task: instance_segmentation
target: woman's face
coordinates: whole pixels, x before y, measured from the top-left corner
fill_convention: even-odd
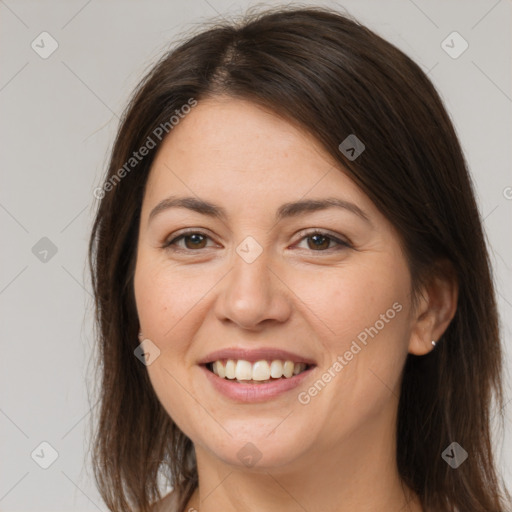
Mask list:
[[[141,330],[157,358],[146,368],[155,391],[165,410],[195,445],[197,456],[235,465],[259,468],[293,467],[321,456],[376,447],[393,436],[402,368],[414,334],[410,274],[396,231],[374,205],[311,136],[251,103],[232,99],[203,100],[173,129],[159,151],[150,172],[142,208],[135,277],[135,295]],[[320,205],[327,200],[338,206]]]

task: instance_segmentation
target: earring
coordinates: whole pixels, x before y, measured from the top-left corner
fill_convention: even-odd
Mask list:
[[[144,338],[141,330],[139,330],[138,337],[139,341],[141,341],[142,342]]]
[[[436,344],[436,341],[432,340],[432,344],[435,348]]]

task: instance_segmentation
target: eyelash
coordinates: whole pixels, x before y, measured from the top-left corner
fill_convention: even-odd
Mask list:
[[[312,252],[331,252],[334,248],[334,251],[339,251],[348,248],[354,248],[350,242],[342,240],[334,236],[327,232],[320,230],[314,230],[309,232],[303,232],[299,242],[305,239],[310,238],[316,235],[326,238],[338,244],[338,247],[315,251],[316,250],[309,250]],[[193,230],[189,230],[170,240],[165,242],[162,247],[162,248],[170,251],[191,253],[198,252],[206,248],[196,249],[187,249],[172,247],[173,245],[189,236],[197,234],[210,239],[212,237],[201,231]]]

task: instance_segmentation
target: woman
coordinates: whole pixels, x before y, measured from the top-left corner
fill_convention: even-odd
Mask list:
[[[449,118],[434,87],[419,67],[398,49],[352,19],[327,9],[285,9],[260,14],[238,25],[223,25],[201,32],[164,56],[139,85],[122,121],[112,154],[91,238],[90,253],[101,353],[101,409],[94,447],[95,477],[109,510],[292,511],[505,511],[510,498],[496,470],[489,431],[494,406],[502,412],[501,351],[493,286],[481,223],[462,151]],[[157,478],[167,478],[174,490],[162,500]]]

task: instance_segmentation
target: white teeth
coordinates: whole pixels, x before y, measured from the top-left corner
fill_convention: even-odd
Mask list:
[[[244,360],[236,360],[228,359],[224,364],[220,359],[212,363],[212,372],[222,378],[226,378],[231,380],[235,379],[239,381],[268,381],[272,378],[276,379],[282,377],[289,378],[303,372],[308,366],[304,363],[295,363],[289,360],[284,361],[278,360],[266,361],[268,360],[260,360],[254,363]]]
[[[286,378],[288,378],[292,377],[294,368],[294,363],[291,361],[285,361],[283,368],[283,373]]]
[[[283,364],[280,360],[275,360],[271,362],[270,369],[270,376],[274,378],[278,378],[282,377],[283,373]]]
[[[225,367],[224,366],[222,362],[223,361],[215,361],[213,364],[213,370],[215,374],[222,378],[224,378],[226,375]]]
[[[228,379],[235,379],[235,361],[233,360],[227,360],[225,367],[225,377]]]
[[[235,375],[237,380],[252,380],[252,364],[248,361],[242,360],[238,360],[236,364]]]
[[[257,362],[252,365],[252,380],[261,381],[270,379],[270,366],[266,360],[262,360]]]

